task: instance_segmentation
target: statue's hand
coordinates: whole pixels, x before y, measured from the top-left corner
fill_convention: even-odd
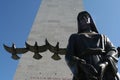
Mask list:
[[[86,64],[86,61],[85,60],[78,57],[74,56],[74,58],[78,63],[82,63]]]
[[[86,61],[83,59],[78,59],[79,62],[85,64],[86,64]]]
[[[108,64],[108,62],[104,62],[99,64],[100,69],[100,73],[103,73]]]
[[[108,62],[102,62],[104,63],[100,63],[99,66],[100,68],[98,74],[100,79],[101,78],[102,78],[104,74],[104,72],[108,64]]]
[[[108,64],[108,62],[102,62],[104,63],[100,63],[99,66],[102,68],[106,67]]]

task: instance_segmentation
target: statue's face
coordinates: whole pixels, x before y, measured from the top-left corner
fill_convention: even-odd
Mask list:
[[[93,31],[98,33],[98,32],[92,18],[88,12],[84,11],[82,12],[80,12],[77,17],[78,29],[78,33],[87,32],[92,32]]]
[[[79,25],[81,30],[85,30],[89,27],[90,21],[90,17],[87,15],[83,15],[79,17]]]
[[[84,15],[79,18],[80,22],[80,24],[84,25],[89,24],[90,24],[90,17],[88,15]]]

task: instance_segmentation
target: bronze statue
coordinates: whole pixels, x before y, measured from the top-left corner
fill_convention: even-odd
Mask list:
[[[110,41],[107,36],[104,35],[99,33],[98,30],[97,30],[92,18],[88,12],[87,11],[83,11],[79,13],[77,18],[78,24],[78,33],[75,33],[70,36],[67,48],[67,52],[65,56],[65,59],[67,63],[73,74],[73,80],[120,80],[118,73],[117,63],[118,61],[118,51],[113,45]]]
[[[43,57],[39,54],[41,53],[48,50],[53,53],[54,53],[51,58],[55,60],[59,60],[62,58],[58,55],[65,55],[65,59],[67,63],[73,74],[73,80],[120,80],[120,79],[117,66],[118,59],[120,55],[120,47],[119,47],[116,49],[110,41],[108,37],[98,32],[96,27],[89,13],[85,11],[83,11],[79,13],[77,18],[78,24],[78,32],[73,34],[70,36],[67,48],[59,48],[59,43],[58,41],[56,46],[52,46],[47,40],[46,38],[45,43],[45,44],[39,47],[36,41],[34,46],[31,45],[26,42],[25,41],[26,47],[24,48],[16,48],[14,44],[13,43],[12,47],[8,47],[7,45],[3,45],[6,51],[10,52],[12,56],[12,58],[16,60],[20,58],[17,54],[23,54],[29,51],[33,52],[34,53],[33,58],[37,59],[38,60],[42,58]]]

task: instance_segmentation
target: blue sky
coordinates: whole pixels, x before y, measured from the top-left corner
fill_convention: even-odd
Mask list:
[[[32,26],[32,24],[36,15],[38,9],[40,4],[41,0],[0,0],[0,76],[1,80],[13,80],[13,77],[19,61],[14,61],[16,60],[11,59],[11,55],[4,50],[3,48],[3,44],[8,44],[6,45],[11,46],[11,45],[13,41],[16,45],[16,47],[23,47],[25,42],[26,41],[29,34],[29,32]]]
[[[0,0],[0,76],[1,80],[13,80],[13,76],[14,76],[17,65],[19,61],[20,60],[16,61],[10,58],[12,56],[3,49],[3,44],[7,44],[10,47],[13,41],[15,43],[17,47],[22,47],[24,46],[24,42],[26,41],[33,23],[35,17],[38,9],[41,2],[41,0]],[[100,33],[107,35],[116,47],[119,46],[120,46],[120,39],[119,35],[120,33],[119,29],[120,23],[120,8],[119,10],[120,4],[119,6],[120,0],[83,0],[84,6],[86,11],[87,10],[91,14],[96,23],[98,29]]]

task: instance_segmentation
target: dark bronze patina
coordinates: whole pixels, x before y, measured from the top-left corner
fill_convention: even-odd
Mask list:
[[[16,48],[14,44],[10,47],[3,45],[6,51],[10,52],[12,56],[12,58],[16,60],[20,58],[17,54],[23,54],[29,51],[33,52],[34,53],[33,58],[37,59],[38,60],[42,58],[43,57],[39,54],[48,50],[53,53],[52,57],[51,58],[55,60],[59,60],[62,58],[58,55],[65,55],[65,60],[73,74],[73,80],[120,80],[117,66],[119,55],[120,57],[120,47],[116,48],[114,47],[112,43],[107,36],[104,35],[99,33],[94,23],[92,18],[88,12],[84,11],[83,11],[79,13],[77,18],[78,24],[78,32],[71,35],[69,39],[67,48],[59,48],[59,43],[58,41],[56,46],[52,46],[47,40],[46,38],[45,43],[45,45],[39,46],[38,45],[36,41],[34,46],[31,45],[26,42],[25,41],[26,47],[24,48]]]
[[[110,41],[107,36],[104,35],[99,33],[97,30],[95,25],[89,13],[85,11],[79,13],[77,18],[78,22],[78,33],[75,33],[70,36],[67,48],[67,52],[65,56],[66,61],[73,74],[74,75],[73,80],[120,80],[118,73],[117,65],[118,59],[118,55],[119,47],[118,50],[117,50]]]
[[[38,45],[36,41],[35,44],[33,46],[29,44],[26,42],[25,43],[26,47],[24,48],[16,48],[14,44],[13,43],[12,47],[8,47],[8,46],[4,44],[3,47],[4,45],[5,50],[12,54],[12,58],[16,60],[20,59],[20,57],[16,54],[24,54],[28,52],[29,51],[33,52],[34,53],[33,58],[38,60],[42,58],[43,57],[39,54],[42,53],[48,50],[53,53],[54,53],[51,58],[55,60],[59,60],[62,58],[58,55],[65,55],[66,53],[66,48],[59,48],[59,43],[58,41],[56,46],[52,46],[48,41],[46,38],[45,43],[45,45],[39,46]]]

